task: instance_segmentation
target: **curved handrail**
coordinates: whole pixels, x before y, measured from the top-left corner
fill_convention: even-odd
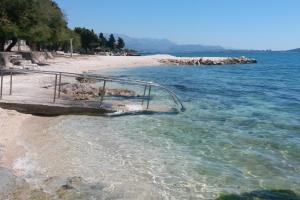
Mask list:
[[[28,74],[32,73],[39,74],[48,74],[62,76],[77,77],[90,79],[94,79],[102,81],[115,82],[131,84],[137,85],[141,85],[149,87],[156,87],[168,93],[172,98],[174,102],[174,103],[181,106],[181,111],[185,111],[185,108],[182,102],[178,96],[173,91],[166,87],[157,83],[138,80],[120,78],[115,76],[105,76],[96,74],[86,73],[81,74],[77,73],[64,72],[58,71],[52,71],[36,70],[16,69],[0,69],[1,73],[2,74],[6,72],[7,73],[23,73]]]

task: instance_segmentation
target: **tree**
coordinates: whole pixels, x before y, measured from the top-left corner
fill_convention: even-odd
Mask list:
[[[119,49],[123,49],[125,47],[125,43],[123,39],[119,37],[117,43],[117,48]]]
[[[9,52],[13,46],[17,43],[17,38],[21,36],[22,36],[21,25],[22,22],[25,21],[23,17],[27,13],[29,9],[28,5],[25,0],[1,0],[0,3],[0,43],[1,47],[0,48],[3,52],[6,40],[12,40],[12,42],[7,49]],[[31,0],[29,0],[30,4]]]
[[[93,30],[91,30],[84,28],[77,27],[73,30],[79,35],[80,35],[81,43],[82,48],[84,48],[85,52],[88,53],[88,51],[93,49],[93,48],[97,47],[99,43],[99,39],[97,35],[95,34]]]
[[[106,47],[107,43],[108,42],[106,38],[105,38],[103,33],[100,33],[99,36],[99,46],[102,47]]]
[[[107,46],[112,49],[115,49],[116,43],[115,45],[116,41],[115,38],[113,34],[111,34],[108,41]]]
[[[12,47],[16,44],[18,39],[22,39],[26,40],[29,45],[33,49],[39,49],[42,47],[48,47],[60,45],[70,38],[66,38],[70,30],[67,26],[67,22],[65,16],[61,10],[55,2],[51,0],[0,0],[0,50],[3,50],[3,44],[8,40],[12,40],[12,42],[6,50],[6,51],[10,51]]]

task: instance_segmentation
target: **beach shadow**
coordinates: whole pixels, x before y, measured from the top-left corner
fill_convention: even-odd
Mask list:
[[[236,194],[226,194],[222,195],[215,200],[300,200],[300,196],[298,195],[294,192],[290,190],[256,190],[258,191],[253,191],[248,193]]]

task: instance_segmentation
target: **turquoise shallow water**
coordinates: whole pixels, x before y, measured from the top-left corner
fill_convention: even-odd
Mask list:
[[[113,75],[154,81],[166,85],[175,91],[183,101],[187,109],[184,113],[180,113],[176,115],[135,115],[112,118],[86,117],[69,117],[65,119],[58,125],[50,130],[51,134],[58,135],[70,144],[70,150],[78,162],[72,161],[74,170],[89,181],[99,181],[113,185],[125,197],[131,197],[141,198],[140,194],[155,198],[167,198],[184,199],[188,198],[209,199],[215,198],[221,193],[234,193],[249,192],[255,190],[288,189],[300,194],[300,54],[282,53],[242,54],[257,59],[259,63],[254,65],[211,66],[207,67],[176,66],[150,67],[139,68],[114,72]],[[161,103],[166,100],[159,98],[158,92],[154,91],[153,103]],[[226,54],[202,54],[206,56],[241,56]]]

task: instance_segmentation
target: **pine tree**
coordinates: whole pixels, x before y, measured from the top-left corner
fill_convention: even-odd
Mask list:
[[[125,43],[123,39],[119,37],[117,43],[117,48],[119,49],[123,49],[125,47]]]
[[[99,46],[102,47],[106,47],[107,43],[108,42],[106,38],[105,38],[103,33],[100,33],[99,36]]]
[[[111,34],[108,41],[107,46],[112,49],[115,49],[116,43],[115,45],[116,41],[115,38],[113,34]]]
[[[92,50],[96,47],[97,47],[99,43],[99,39],[97,35],[95,34],[93,30],[91,30],[84,28],[77,27],[74,31],[78,34],[80,35],[82,48],[84,48],[87,54],[88,52],[88,50]]]

